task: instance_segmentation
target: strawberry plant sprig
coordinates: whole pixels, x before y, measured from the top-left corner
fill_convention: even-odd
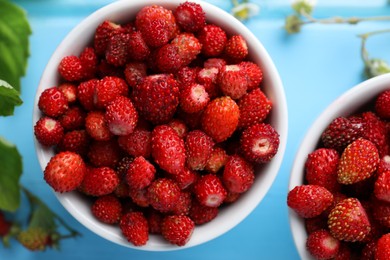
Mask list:
[[[0,240],[5,247],[9,246],[11,239],[15,239],[28,249],[33,250],[43,250],[49,247],[58,248],[60,240],[71,237],[75,237],[79,234],[71,228],[56,214],[47,207],[45,203],[21,185],[20,181],[23,171],[23,164],[22,157],[16,146],[0,136]],[[29,37],[32,32],[25,11],[21,8],[7,0],[0,0],[0,117],[12,116],[16,107],[22,105],[23,102],[20,96],[21,86],[21,78],[25,75],[26,71],[29,54]],[[29,216],[18,216],[18,209],[26,207],[22,203],[22,194],[25,194],[31,209]],[[68,234],[64,235],[60,233],[59,229],[66,229]],[[17,216],[19,218],[18,222],[16,221]]]
[[[231,14],[238,19],[242,21],[248,20],[250,18],[258,14],[259,12],[259,6],[256,4],[249,2],[249,0],[240,0],[242,1],[236,0],[231,0],[233,7],[231,10]]]

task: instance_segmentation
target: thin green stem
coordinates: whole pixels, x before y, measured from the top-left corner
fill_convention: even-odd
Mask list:
[[[301,25],[314,23],[325,24],[356,24],[361,22],[374,21],[390,21],[390,16],[384,16],[364,17],[361,18],[357,17],[351,17],[347,18],[339,17],[334,17],[319,19],[315,18],[312,16],[303,11],[299,13],[308,20],[307,21],[303,21],[302,20]]]

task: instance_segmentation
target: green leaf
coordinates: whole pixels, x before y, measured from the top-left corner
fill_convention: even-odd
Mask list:
[[[39,227],[43,229],[49,233],[56,231],[57,226],[55,222],[56,216],[44,203],[40,201],[40,203],[34,204],[35,208],[33,210],[29,224],[29,228],[35,227]]]
[[[0,78],[6,81],[13,86],[16,90],[20,92],[20,78],[26,74],[27,61],[30,54],[29,49],[29,36],[32,32],[26,15],[25,11],[8,0],[0,0]]]
[[[19,106],[23,103],[20,97],[20,93],[14,89],[11,85],[4,81],[0,79],[0,116],[8,116],[13,115],[14,110],[15,106]]]
[[[13,144],[11,144],[4,139],[0,137],[0,195],[0,210],[10,211],[14,212],[19,207],[20,203],[20,191],[19,180],[22,173],[22,158],[17,149]]]

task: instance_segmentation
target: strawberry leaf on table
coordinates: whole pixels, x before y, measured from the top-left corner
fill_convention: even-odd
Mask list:
[[[13,115],[14,110],[15,106],[20,106],[23,102],[20,97],[20,93],[9,84],[6,82],[0,79],[0,116],[8,116]]]

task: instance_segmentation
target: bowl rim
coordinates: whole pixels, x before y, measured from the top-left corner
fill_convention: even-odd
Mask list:
[[[303,184],[304,172],[304,165],[308,154],[316,149],[319,139],[319,133],[322,133],[333,119],[337,116],[345,116],[349,115],[355,111],[360,107],[371,100],[382,91],[386,89],[390,89],[390,73],[365,80],[343,93],[328,105],[320,114],[308,129],[300,145],[299,146],[291,168],[287,193],[295,187]],[[306,242],[307,236],[303,218],[299,217],[292,209],[288,207],[288,212],[290,225],[290,229],[295,245],[299,254],[302,259],[314,259],[306,249]],[[353,103],[358,97],[362,97],[363,102]]]
[[[79,210],[72,202],[74,195],[73,193],[58,193],[53,191],[55,195],[63,207],[81,224],[94,233],[105,239],[117,244],[134,249],[149,251],[164,251],[181,250],[205,243],[214,239],[224,234],[236,226],[242,221],[255,209],[265,196],[271,187],[279,171],[284,155],[287,142],[287,133],[288,123],[287,104],[284,90],[282,82],[278,72],[268,53],[262,44],[246,26],[227,12],[216,6],[200,0],[190,0],[200,4],[209,17],[212,12],[212,18],[221,17],[231,17],[228,21],[224,20],[228,27],[234,27],[234,30],[241,33],[251,46],[261,58],[262,62],[267,65],[267,70],[272,80],[273,87],[278,103],[276,114],[279,119],[278,124],[278,132],[280,136],[280,143],[278,152],[272,162],[272,172],[268,172],[268,177],[263,182],[256,198],[249,201],[245,200],[245,207],[234,215],[230,217],[224,216],[224,220],[229,220],[227,225],[220,227],[213,226],[213,231],[204,231],[207,224],[196,227],[191,239],[185,246],[179,247],[164,242],[164,246],[156,247],[150,244],[150,238],[146,246],[136,247],[129,243],[122,237],[107,237],[103,223],[96,224],[94,221],[83,215]],[[49,87],[47,82],[58,82],[58,77],[53,76],[52,74],[58,63],[60,57],[63,57],[66,53],[68,42],[73,40],[84,31],[88,28],[92,20],[95,25],[100,23],[114,12],[118,12],[123,9],[139,8],[146,5],[157,4],[164,6],[176,6],[185,0],[172,0],[168,2],[162,2],[158,0],[130,1],[120,0],[104,6],[89,15],[73,28],[62,40],[51,56],[42,74],[36,94],[34,103],[33,116],[33,126],[39,118],[40,113],[37,107],[40,94],[43,90]],[[41,146],[34,137],[35,152],[43,172],[48,161],[44,155],[49,151]],[[200,239],[194,240],[193,237],[199,232],[203,232],[206,239]]]

